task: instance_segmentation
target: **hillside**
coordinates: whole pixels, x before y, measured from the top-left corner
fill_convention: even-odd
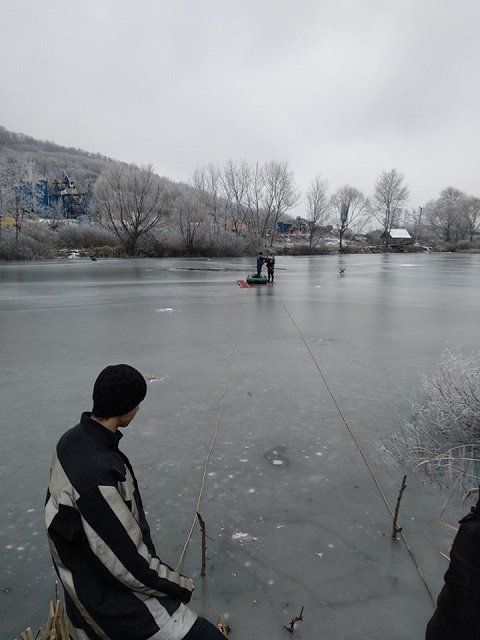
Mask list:
[[[9,157],[22,156],[33,163],[34,170],[38,177],[45,178],[50,181],[60,177],[65,169],[79,185],[85,186],[94,182],[107,162],[112,161],[108,157],[98,154],[91,153],[77,148],[61,146],[49,141],[42,141],[21,133],[12,132],[0,125],[0,155]]]

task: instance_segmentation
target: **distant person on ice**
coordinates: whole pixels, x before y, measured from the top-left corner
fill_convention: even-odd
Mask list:
[[[274,282],[275,257],[274,256],[273,252],[270,252],[267,256],[265,260],[266,266],[267,268],[268,282]]]
[[[147,392],[146,381],[137,370],[127,364],[106,367],[97,378],[93,391],[93,411],[83,413],[79,424],[66,432],[59,440],[53,459],[45,509],[48,540],[55,568],[64,589],[70,636],[71,640],[182,640],[226,640],[219,630],[187,607],[194,588],[193,580],[183,576],[159,559],[153,543],[133,469],[125,454],[118,447],[122,434],[118,431],[133,420]]]
[[[265,257],[264,257],[262,252],[259,252],[257,256],[256,262],[257,268],[257,273],[256,275],[258,278],[262,276],[261,275],[262,267],[265,261]]]

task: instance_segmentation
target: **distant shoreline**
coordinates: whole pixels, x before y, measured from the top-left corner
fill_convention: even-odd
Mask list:
[[[140,254],[135,256],[118,255],[114,256],[96,256],[97,261],[120,261],[135,260],[168,259],[203,260],[253,258],[253,254],[234,255],[230,254],[211,256],[213,255],[144,255]],[[329,256],[368,255],[375,255],[384,254],[383,248],[368,247],[367,250],[345,250],[344,252],[332,251],[294,252],[283,252],[279,250],[273,251],[277,257],[296,257]],[[0,265],[36,263],[37,264],[67,264],[77,262],[93,262],[89,255],[80,255],[72,259],[66,256],[48,257],[28,257],[24,259],[0,260]],[[480,249],[463,249],[455,251],[440,250],[433,248],[406,251],[400,250],[391,250],[386,253],[391,255],[434,254],[448,254],[473,255],[480,254]]]

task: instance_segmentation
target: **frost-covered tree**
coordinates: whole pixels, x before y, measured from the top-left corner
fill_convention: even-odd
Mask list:
[[[221,173],[221,184],[223,189],[223,193],[227,203],[227,208],[231,222],[231,227],[234,232],[238,234],[247,223],[246,218],[248,192],[250,181],[250,168],[247,162],[243,160],[238,163],[229,160],[225,165]]]
[[[453,187],[448,187],[440,193],[439,198],[428,203],[426,209],[427,217],[430,223],[446,243],[453,242],[457,242],[462,236],[462,225],[464,225],[463,214],[465,208],[466,194],[460,190]]]
[[[258,163],[251,165],[244,160],[237,162],[229,160],[220,172],[219,180],[221,185],[220,200],[223,210],[227,211],[230,222],[230,228],[238,234],[244,230],[258,242],[265,242],[270,231],[270,243],[273,243],[276,225],[279,218],[287,213],[296,203],[299,197],[293,175],[288,166],[288,162],[269,161],[262,165]],[[203,178],[202,183],[207,184]]]
[[[206,213],[201,201],[193,194],[182,194],[177,197],[173,207],[173,223],[187,255],[194,255],[199,244],[203,238],[205,233],[205,223]]]
[[[23,155],[9,157],[7,156],[0,156],[0,235],[3,226],[15,228],[15,245],[17,245],[19,236],[24,224],[24,220],[31,214],[34,208],[32,187],[33,171],[32,163]]]
[[[381,225],[384,232],[385,251],[388,251],[389,241],[389,233],[395,226],[409,197],[409,191],[404,182],[405,178],[395,167],[388,172],[384,172],[380,175],[375,184],[374,192],[371,199],[371,211],[373,215]]]
[[[331,199],[331,205],[334,217],[334,222],[339,234],[340,250],[343,250],[343,239],[347,229],[358,233],[362,231],[370,216],[369,211],[369,201],[360,190],[349,185],[344,185],[336,190]]]
[[[247,190],[246,207],[247,212],[246,217],[249,231],[254,237],[257,242],[265,242],[269,219],[271,214],[271,209],[266,200],[265,176],[263,167],[257,161],[250,169],[249,182]]]
[[[201,201],[205,208],[206,213],[209,217],[213,228],[213,233],[214,237],[218,237],[222,230],[226,230],[226,201],[222,196],[222,192],[221,173],[218,167],[212,164],[208,164],[195,170],[191,180],[192,186],[196,192],[196,197]]]
[[[96,182],[94,191],[95,201],[95,215],[101,225],[110,230],[117,236],[127,254],[132,256],[136,254],[139,239],[155,228],[168,215],[170,199],[164,180],[154,173],[152,166],[127,165],[116,162],[108,164]]]
[[[328,196],[328,183],[319,175],[311,182],[306,194],[306,205],[308,224],[309,248],[311,249],[318,240],[318,236],[319,228],[326,225],[328,223],[330,212],[330,204]]]
[[[300,194],[295,182],[294,174],[290,169],[287,161],[280,162],[271,160],[265,163],[264,168],[264,174],[266,201],[271,212],[269,216],[269,225],[271,230],[270,239],[270,246],[272,246],[274,241],[277,224],[280,218],[289,212],[298,202]]]
[[[465,201],[464,206],[464,217],[465,225],[470,242],[472,242],[475,234],[479,233],[480,229],[480,198],[471,196],[468,196]]]

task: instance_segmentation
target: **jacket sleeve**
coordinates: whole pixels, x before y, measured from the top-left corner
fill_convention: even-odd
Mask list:
[[[439,596],[436,610],[427,629],[426,640],[434,640],[438,638],[452,638],[466,640],[475,640],[480,637],[480,523],[467,517],[462,522],[453,544],[450,555],[450,564],[445,576],[445,584]]]
[[[187,579],[150,554],[144,542],[139,525],[115,486],[104,485],[93,487],[77,499],[76,504],[82,520],[83,526],[90,548],[107,570],[118,580],[133,591],[153,596],[168,596],[186,603],[190,600],[191,592],[187,587]]]

